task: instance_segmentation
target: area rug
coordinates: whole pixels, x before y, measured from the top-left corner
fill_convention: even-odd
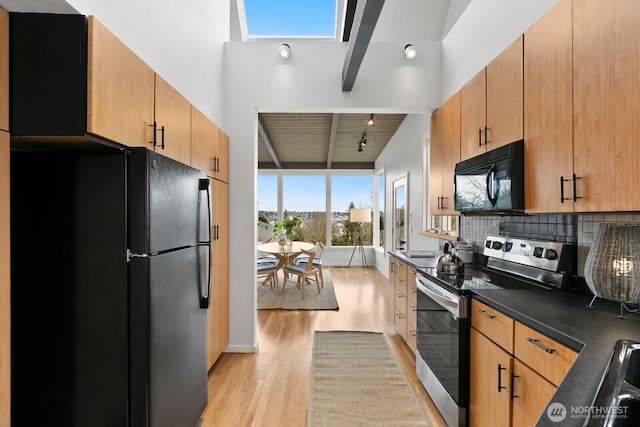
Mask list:
[[[431,426],[430,422],[397,362],[383,333],[363,332],[331,331],[326,332],[316,331],[314,337],[307,427],[342,426],[381,426],[388,427],[411,426]]]
[[[305,298],[301,299],[301,292],[296,286],[295,281],[288,281],[283,293],[279,294],[277,290],[267,285],[262,285],[260,280],[258,283],[257,296],[257,305],[258,309],[275,309],[298,310],[335,310],[339,308],[335,292],[330,273],[327,268],[324,272],[324,287],[321,287],[321,292],[318,294],[315,282],[305,288]],[[281,273],[280,277],[280,285],[281,287],[284,279]]]

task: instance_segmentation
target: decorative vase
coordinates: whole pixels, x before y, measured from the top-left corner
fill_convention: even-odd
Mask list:
[[[286,245],[288,241],[286,231],[285,233],[284,229],[281,229],[279,234],[278,237],[278,242],[280,246],[284,246]]]

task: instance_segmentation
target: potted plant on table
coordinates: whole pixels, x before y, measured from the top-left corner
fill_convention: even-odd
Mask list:
[[[291,217],[293,218],[288,218],[275,224],[273,229],[275,235],[278,239],[280,245],[284,246],[289,242],[293,240],[294,230],[295,228],[300,226],[302,220],[298,217]]]

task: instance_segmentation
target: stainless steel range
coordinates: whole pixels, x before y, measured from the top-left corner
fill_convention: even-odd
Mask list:
[[[564,288],[568,274],[571,270],[573,254],[572,245],[557,242],[516,239],[503,236],[487,236],[482,253],[487,257],[485,266],[465,265],[464,273],[448,274],[436,272],[435,267],[420,269],[416,276],[417,298],[417,343],[416,370],[419,378],[449,426],[465,426],[467,422],[467,411],[469,395],[469,319],[470,297],[475,289],[529,288],[533,286],[551,290],[560,290]]]

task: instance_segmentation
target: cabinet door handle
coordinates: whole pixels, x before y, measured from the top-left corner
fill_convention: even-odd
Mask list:
[[[478,312],[484,316],[490,319],[494,319],[496,316],[489,313],[482,309],[479,309]]]
[[[560,201],[562,204],[566,200],[564,196],[564,182],[566,181],[563,176],[560,176]]]
[[[550,354],[553,354],[556,350],[547,347],[541,343],[540,344],[539,340],[528,337],[527,336],[527,341],[538,347],[546,352]]]
[[[503,370],[507,370],[500,364],[499,363],[497,369],[498,380],[498,384],[497,389],[498,387],[498,392],[501,392],[502,390],[507,388],[506,386],[502,386],[501,383],[501,371]]]
[[[151,144],[153,144],[154,149],[157,145],[157,135],[156,137],[157,131],[157,122],[154,121],[153,124],[148,125],[151,127],[152,127],[152,136],[153,140],[148,142]]]
[[[482,128],[479,128],[478,141],[479,148],[480,147],[482,147],[482,135],[483,131]]]
[[[487,146],[490,142],[488,138],[488,132],[490,129],[485,124],[484,131],[484,145]]]
[[[442,196],[441,199],[441,205],[440,209],[445,211],[446,207],[445,203],[446,197]]]
[[[514,394],[514,380],[515,378],[519,378],[519,376],[512,373],[511,378],[511,400],[516,399],[514,398],[519,398],[520,396]]]
[[[576,182],[578,179],[582,179],[581,177],[577,177],[575,173],[574,173],[572,177],[573,178],[572,180],[573,198],[573,202],[575,202],[578,200],[576,199],[580,199],[583,197],[578,197],[576,194]]]
[[[165,150],[165,127],[163,126],[162,125],[160,129],[161,137],[161,149]]]

